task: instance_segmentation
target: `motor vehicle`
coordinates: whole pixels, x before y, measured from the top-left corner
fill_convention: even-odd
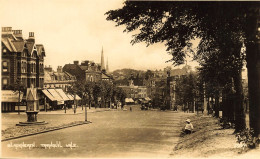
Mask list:
[[[141,105],[141,110],[148,110],[148,106],[144,104]]]

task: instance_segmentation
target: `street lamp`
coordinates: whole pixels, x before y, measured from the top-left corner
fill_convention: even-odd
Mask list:
[[[87,104],[85,104],[85,122],[87,122]]]

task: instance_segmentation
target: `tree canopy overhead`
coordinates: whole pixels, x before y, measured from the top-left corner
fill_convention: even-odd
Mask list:
[[[164,43],[166,47],[166,51],[173,56],[169,61],[176,65],[183,64],[188,52],[192,52],[192,40],[198,38],[205,42],[211,39],[210,46],[214,41],[217,46],[212,46],[221,50],[222,59],[228,57],[234,61],[242,59],[241,54],[241,48],[245,43],[246,51],[246,57],[248,72],[249,97],[250,99],[249,105],[250,109],[250,126],[255,129],[256,135],[260,134],[260,118],[258,114],[260,111],[260,87],[259,83],[260,79],[259,31],[258,27],[260,19],[260,2],[243,2],[239,1],[235,2],[226,2],[222,1],[194,2],[175,1],[159,2],[152,1],[148,2],[132,1],[126,1],[121,9],[113,10],[107,12],[107,19],[116,22],[116,26],[124,25],[126,27],[124,32],[130,32],[137,31],[133,36],[132,44],[144,42],[148,45],[156,43]],[[242,97],[241,82],[241,78],[239,79],[241,71],[241,65],[236,68],[238,70],[234,76],[234,82],[238,91],[237,95]],[[240,65],[242,62],[233,62]],[[238,106],[239,111],[243,112]]]
[[[243,30],[246,21],[245,18],[249,8],[256,3],[242,2],[183,2],[178,1],[162,2],[140,2],[126,1],[124,7],[120,9],[108,11],[107,13],[107,20],[111,20],[117,22],[116,26],[125,25],[125,29],[124,32],[132,32],[138,29],[138,33],[134,34],[131,43],[133,44],[141,42],[144,42],[148,45],[161,42],[165,43],[167,52],[172,55],[171,61],[176,65],[184,63],[187,49],[190,53],[192,45],[191,41],[196,38],[200,38],[217,37],[215,35],[221,28],[222,36],[228,37],[228,35],[223,34],[225,30],[232,30],[237,32]]]

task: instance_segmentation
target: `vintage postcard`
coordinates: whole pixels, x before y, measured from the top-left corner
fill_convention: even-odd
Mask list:
[[[256,158],[260,153],[259,147],[260,119],[260,57],[259,52],[260,38],[260,1],[176,1],[88,0],[0,0],[1,52],[1,158],[232,158]]]

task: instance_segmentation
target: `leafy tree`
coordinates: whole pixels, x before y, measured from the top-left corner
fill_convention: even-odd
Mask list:
[[[26,87],[20,80],[21,79],[17,79],[16,83],[14,85],[12,90],[17,91],[19,91],[19,95],[18,99],[19,97],[18,110],[18,114],[20,114],[20,108],[21,100],[20,102],[21,94],[22,92],[25,96],[27,88]]]
[[[108,81],[101,81],[100,86],[101,84],[101,90],[102,104],[104,104],[106,108],[106,103],[110,103],[111,101],[111,100],[113,93],[113,87],[112,83],[111,83]]]
[[[198,50],[196,57],[200,59],[198,60],[202,66],[200,70],[203,78],[211,88],[211,94],[210,96],[215,98],[216,102],[216,107],[218,113],[220,92],[221,92],[223,87],[231,80],[229,79],[234,79],[235,87],[235,92],[233,100],[235,107],[235,120],[236,132],[240,131],[245,129],[245,114],[243,108],[243,102],[244,100],[242,84],[242,69],[245,57],[244,53],[241,49],[243,43],[243,39],[235,32],[226,32],[225,35],[215,33],[214,38],[202,39],[199,45]],[[225,37],[228,36],[229,38]],[[215,115],[218,116],[218,114]]]
[[[260,86],[257,84],[260,79],[260,67],[256,67],[254,66],[259,65],[260,61],[257,33],[258,29],[257,23],[259,18],[259,2],[177,2],[132,2],[126,1],[122,9],[113,10],[106,13],[108,15],[107,20],[112,20],[116,22],[117,26],[126,25],[125,32],[131,32],[138,29],[139,31],[131,42],[133,44],[141,42],[146,42],[147,45],[160,42],[165,43],[167,52],[172,55],[171,61],[175,64],[182,64],[188,51],[191,52],[192,45],[191,40],[197,37],[206,39],[212,36],[216,38],[215,33],[222,33],[223,36],[227,31],[230,32],[230,30],[239,33],[245,39],[249,85],[250,111],[250,126],[255,129],[255,135],[258,135],[260,131],[260,117],[258,116],[260,101]],[[242,96],[240,89],[241,89],[241,80],[239,77],[240,71],[237,71],[234,80],[237,96]],[[236,44],[233,48],[236,50],[231,52],[237,57],[240,49]],[[237,107],[237,111],[241,111],[241,107]]]
[[[86,104],[87,102],[89,106],[89,110],[91,107],[91,103],[92,103],[94,99],[93,100],[93,95],[95,83],[93,82],[85,82],[84,86],[82,87],[84,88],[83,91],[84,92],[83,96],[86,101]]]
[[[186,104],[193,106],[193,104],[197,96],[198,86],[197,88],[198,79],[197,75],[193,73],[190,73],[186,76],[184,76],[176,80],[176,104],[181,105],[188,105]],[[188,109],[192,109],[194,108],[190,108]]]
[[[119,100],[124,106],[125,102],[126,94],[123,89],[114,85],[113,92],[113,96],[112,94],[113,98],[111,99],[114,99],[114,103],[116,100]]]

